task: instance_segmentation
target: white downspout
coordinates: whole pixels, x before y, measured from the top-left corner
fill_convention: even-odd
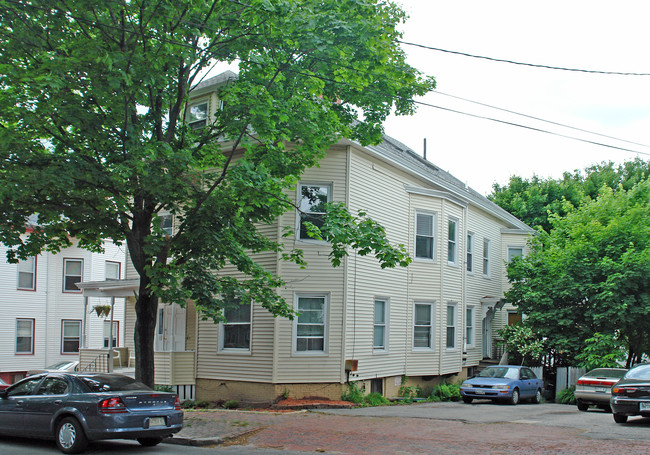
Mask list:
[[[108,373],[112,373],[114,368],[113,361],[113,333],[114,317],[114,313],[115,297],[111,297],[111,316],[109,334],[109,352],[108,359],[109,357]]]

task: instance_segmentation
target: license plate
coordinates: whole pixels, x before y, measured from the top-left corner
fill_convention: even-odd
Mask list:
[[[485,393],[485,391],[480,390],[476,390],[475,393],[475,394],[480,395],[486,394]]]
[[[641,402],[640,404],[639,402],[639,407],[640,411],[650,411],[650,402]]]
[[[165,421],[164,417],[153,417],[151,418],[150,419],[150,427],[159,426],[165,426]]]

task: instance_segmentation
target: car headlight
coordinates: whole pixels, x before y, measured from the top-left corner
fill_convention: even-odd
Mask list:
[[[471,388],[472,386],[472,384],[464,382],[464,383],[461,384],[461,387],[464,388]]]
[[[494,385],[493,388],[496,389],[510,389],[510,385],[500,384],[498,385]]]

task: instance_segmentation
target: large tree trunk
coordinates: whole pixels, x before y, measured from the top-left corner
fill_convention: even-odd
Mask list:
[[[134,336],[134,342],[136,357],[136,361],[135,376],[137,380],[151,387],[154,387],[154,340],[158,299],[147,288],[148,280],[141,276],[140,286],[138,298],[135,305],[136,318]]]

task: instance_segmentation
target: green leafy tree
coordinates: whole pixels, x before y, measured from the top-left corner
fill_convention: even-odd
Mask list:
[[[624,360],[626,356],[625,350],[615,335],[604,334],[595,332],[594,336],[585,340],[585,349],[575,357],[579,366],[583,367],[588,370],[596,368],[615,368],[620,367],[620,361]]]
[[[275,251],[288,260],[302,262],[300,251],[283,251],[281,244],[262,235],[256,228],[295,208],[286,190],[294,186],[304,169],[318,164],[330,145],[344,136],[364,144],[380,142],[383,121],[389,113],[411,114],[414,109],[413,97],[428,92],[435,84],[406,63],[396,26],[405,19],[404,13],[389,1],[343,0],[284,0],[280,1],[186,0],[135,1],[113,0],[0,0],[0,241],[10,247],[8,259],[26,258],[45,250],[56,252],[76,239],[83,248],[101,252],[104,238],[125,244],[140,278],[135,325],[136,378],[153,386],[153,337],[158,300],[182,303],[191,298],[203,316],[222,321],[224,301],[259,302],[274,315],[292,317],[292,309],[274,290],[284,283],[253,260],[252,252]],[[346,244],[375,255],[387,266],[408,262],[402,249],[392,247],[370,221],[332,205],[325,236],[335,238],[333,260],[340,261]],[[239,74],[222,85],[218,94],[224,105],[204,128],[192,129],[185,123],[185,112],[193,87],[219,62],[237,63]],[[179,229],[169,236],[160,227],[161,212],[174,214]],[[238,280],[215,273],[231,263],[247,278]],[[27,236],[24,230],[27,218],[38,213],[38,226]]]
[[[507,352],[517,356],[522,364],[537,363],[545,351],[544,341],[528,326],[524,323],[520,324],[508,325],[498,331],[499,335],[503,340]]]
[[[615,335],[628,350],[628,365],[634,362],[650,349],[650,226],[650,180],[645,180],[626,191],[622,187],[615,191],[604,186],[598,198],[587,202],[564,217],[555,216],[551,218],[552,230],[533,238],[531,252],[527,257],[508,264],[508,276],[513,286],[506,294],[506,298],[517,305],[519,310],[527,315],[526,324],[546,340],[550,348],[562,354],[568,364],[575,364],[577,355],[585,349],[585,340],[592,338],[595,333]]]
[[[604,187],[614,190],[629,190],[636,184],[644,180],[650,176],[650,163],[637,158],[617,166],[612,162],[602,163],[588,167],[583,171],[565,172],[560,179],[544,179],[537,176],[527,179],[513,175],[507,185],[494,184],[492,193],[488,198],[532,227],[537,227],[548,233],[552,228],[551,215],[565,216],[574,208],[590,200],[596,199]]]

